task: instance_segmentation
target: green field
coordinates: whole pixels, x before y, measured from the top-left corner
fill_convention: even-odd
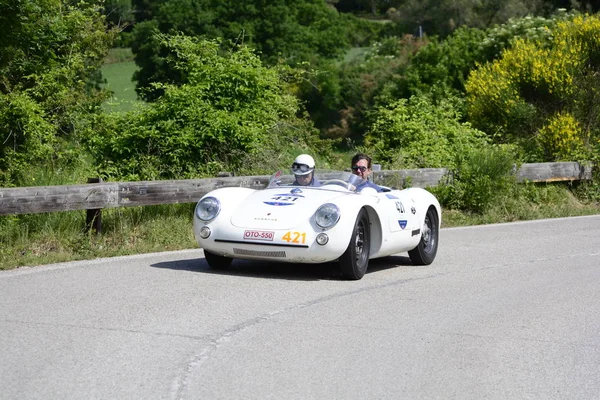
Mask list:
[[[115,57],[116,52],[111,52],[106,63],[101,69],[103,77],[106,81],[104,87],[111,91],[113,95],[105,104],[105,110],[119,112],[132,110],[136,104],[140,104],[143,102],[138,99],[135,90],[135,85],[132,79],[133,75],[137,68],[135,63],[132,58],[122,54],[124,49],[120,49],[119,55]]]

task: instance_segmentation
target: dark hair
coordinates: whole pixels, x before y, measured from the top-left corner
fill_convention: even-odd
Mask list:
[[[367,166],[370,170],[371,169],[372,163],[372,159],[366,154],[362,153],[358,153],[353,157],[351,162],[351,166],[353,166],[359,161],[365,159],[363,160],[367,160],[368,164]]]

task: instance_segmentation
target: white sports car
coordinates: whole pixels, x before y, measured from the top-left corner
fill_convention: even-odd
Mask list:
[[[365,273],[370,259],[406,252],[415,265],[429,265],[436,257],[441,219],[441,208],[436,198],[429,192],[420,188],[397,190],[384,188],[384,192],[377,192],[371,187],[356,193],[356,188],[362,181],[361,177],[345,172],[330,174],[336,178],[323,180],[320,187],[294,186],[289,183],[294,178],[278,172],[273,175],[267,188],[259,190],[239,187],[228,187],[214,190],[202,197],[195,208],[193,227],[196,240],[204,252],[207,263],[214,268],[226,268],[234,258],[299,263],[324,263],[338,260],[344,278],[355,280],[361,279]]]

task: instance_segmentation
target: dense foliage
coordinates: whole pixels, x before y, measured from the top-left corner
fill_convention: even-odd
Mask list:
[[[106,30],[105,22],[97,7],[82,3],[77,6],[62,0],[3,0],[0,4],[0,25],[3,31],[0,37],[0,186],[16,184],[28,173],[31,166],[42,162],[58,168],[73,163],[80,153],[73,147],[83,132],[89,129],[89,117],[97,111],[105,97],[97,86],[99,77],[98,70],[112,44],[113,33]]]
[[[105,0],[103,12],[109,25],[116,26],[123,30],[126,30],[133,25],[135,21],[134,12],[131,0]]]
[[[321,64],[318,71],[301,85],[299,93],[300,98],[306,101],[308,111],[317,126],[323,130],[328,137],[348,137],[360,143],[367,128],[366,114],[377,104],[377,97],[394,85],[408,64],[410,59],[424,43],[408,34],[401,38],[391,37],[375,43],[367,48],[359,50],[363,52],[343,63],[335,63]],[[401,97],[391,95],[395,98]]]
[[[341,12],[352,13],[375,19],[384,18],[391,22],[389,32],[398,36],[408,33],[420,36],[424,35],[445,37],[458,28],[466,26],[485,30],[505,23],[510,19],[519,19],[529,15],[547,16],[558,9],[575,10],[590,13],[594,13],[600,11],[600,4],[594,0],[581,0],[577,1],[569,0],[328,0]]]
[[[501,205],[508,197],[513,196],[518,192],[516,178],[513,172],[517,161],[513,146],[487,146],[485,147],[473,147],[463,148],[461,152],[455,154],[455,165],[449,182],[436,188],[436,193],[441,203],[450,208],[466,210],[477,213],[484,213],[494,206]]]
[[[460,122],[461,116],[456,105],[456,100],[446,99],[436,104],[428,96],[414,96],[409,99],[400,99],[376,110],[371,117],[373,121],[366,136],[366,145],[373,149],[373,155],[376,159],[400,169],[405,168],[422,168],[429,167],[454,169],[459,166],[458,157],[470,151],[482,148],[487,144],[487,139],[484,133],[475,129],[471,128],[469,124]]]
[[[429,35],[438,35],[444,37],[450,34],[459,27],[466,26],[482,29],[487,29],[497,24],[501,24],[512,18],[519,18],[534,13],[538,13],[543,10],[544,2],[540,0],[437,0],[405,0],[396,8],[387,11],[402,32],[411,32],[420,34],[424,32]]]
[[[156,84],[165,93],[154,102],[139,110],[105,121],[102,133],[90,137],[90,145],[104,175],[134,180],[187,178],[202,176],[214,176],[217,172],[225,170],[239,172],[249,160],[265,147],[271,135],[282,135],[285,127],[301,124],[296,117],[299,107],[298,100],[286,90],[290,69],[263,66],[259,57],[245,45],[228,52],[221,52],[218,41],[197,40],[181,35],[174,36],[158,35],[157,40],[169,50],[163,62],[186,78],[184,85]]]
[[[368,39],[357,33],[356,27],[365,27],[365,35],[369,36],[368,25],[348,15],[341,15],[322,0],[279,0],[267,2],[256,0],[242,2],[217,0],[162,0],[146,4],[144,19],[135,26],[132,44],[137,63],[140,69],[136,76],[138,91],[144,99],[153,100],[161,94],[147,89],[154,82],[181,83],[176,73],[165,64],[160,62],[163,50],[155,39],[155,32],[174,34],[180,32],[190,36],[213,38],[223,38],[222,44],[244,44],[254,48],[263,60],[270,64],[275,64],[282,57],[289,65],[297,65],[305,61],[315,61],[319,59],[332,59],[341,57],[350,46],[352,41],[363,41]]]
[[[108,0],[99,2],[63,0],[0,0],[0,150],[0,183],[5,186],[32,183],[23,178],[44,162],[58,175],[77,168],[93,169],[111,180],[207,177],[224,170],[239,174],[263,172],[285,165],[300,151],[313,152],[321,166],[347,165],[347,160],[336,161],[332,147],[336,143],[343,157],[360,147],[386,168],[449,167],[457,179],[446,189],[446,205],[481,212],[490,204],[490,194],[509,186],[507,165],[522,161],[595,160],[600,152],[598,120],[600,24],[597,16],[564,11],[556,12],[556,7],[594,11],[595,3],[585,1],[569,4],[561,0],[512,1],[482,0],[438,1],[362,0],[249,0]],[[120,34],[120,45],[131,41],[139,69],[137,73],[138,93],[151,102],[130,113],[108,114],[101,106],[107,94],[100,90],[99,68],[117,32],[135,26],[131,35]]]
[[[580,15],[571,20],[560,22],[553,31],[550,41],[518,39],[512,47],[504,52],[501,58],[473,72],[467,84],[469,115],[474,125],[494,136],[497,141],[517,143],[526,151],[527,159],[533,161],[559,161],[587,159],[597,152],[600,135],[598,124],[600,105],[598,94],[600,67],[600,21],[598,17]]]
[[[300,95],[307,103],[307,107],[317,125],[331,137],[348,137],[360,142],[367,128],[366,117],[370,110],[395,100],[426,93],[438,100],[451,96],[465,96],[465,83],[470,73],[478,66],[497,59],[505,49],[511,47],[516,38],[529,38],[548,43],[552,36],[551,32],[558,22],[572,19],[575,14],[559,11],[548,17],[530,17],[511,19],[504,24],[485,30],[462,26],[444,39],[433,37],[416,38],[411,35],[385,38],[364,49],[360,55],[348,59],[345,63],[320,65],[320,70],[311,81],[303,85]]]

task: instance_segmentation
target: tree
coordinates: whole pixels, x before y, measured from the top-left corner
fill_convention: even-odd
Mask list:
[[[464,95],[465,91],[464,85],[470,73],[477,65],[492,61],[497,58],[519,38],[525,38],[546,43],[550,42],[552,30],[558,22],[567,20],[573,17],[572,13],[562,11],[556,13],[550,18],[528,16],[521,18],[509,19],[506,23],[497,25],[492,28],[484,30],[462,26],[443,39],[427,37],[425,44],[412,59],[401,79],[396,83],[397,87],[392,93],[397,97],[409,97],[420,92],[438,92],[440,97],[444,97],[448,89]]]
[[[407,0],[392,13],[392,18],[397,26],[398,31],[416,34],[424,31],[428,36],[438,35],[442,37],[447,36],[457,28],[463,26],[485,29],[497,24],[505,23],[508,19],[521,17],[541,11],[543,7],[542,0],[463,0],[459,1],[453,0]]]
[[[106,17],[106,21],[110,24],[124,30],[133,24],[134,20],[134,14],[131,2],[131,0],[105,0],[104,8],[104,12],[103,12]]]
[[[97,6],[79,2],[77,6],[66,0],[3,0],[0,4],[0,26],[4,27],[0,38],[0,172],[0,182],[5,185],[17,182],[21,174],[26,173],[30,164],[38,162],[56,162],[77,154],[60,144],[76,140],[86,127],[86,115],[96,112],[104,97],[98,87],[99,69],[112,43],[114,33],[106,30],[105,21]]]
[[[143,15],[144,21],[137,24],[134,30],[132,50],[140,70],[136,76],[138,92],[145,98],[151,100],[157,98],[160,94],[145,90],[154,82],[177,82],[178,74],[168,70],[166,65],[159,62],[165,51],[153,38],[155,32],[170,33],[183,33],[189,36],[212,38],[223,38],[222,45],[230,43],[247,45],[255,49],[262,59],[272,65],[283,57],[291,66],[319,58],[331,59],[341,56],[349,46],[349,39],[352,26],[331,7],[321,0],[275,0],[267,2],[255,0],[241,2],[230,0],[164,0],[152,5]]]
[[[346,137],[360,142],[366,127],[366,116],[376,103],[383,93],[395,95],[398,91],[396,85],[399,78],[403,73],[410,60],[424,42],[417,40],[409,34],[401,38],[391,37],[375,43],[364,50],[362,54],[353,59],[343,63],[320,64],[318,71],[310,79],[303,82],[299,95],[306,102],[308,111],[318,127],[324,130],[327,137]]]
[[[166,179],[211,176],[222,170],[239,172],[244,169],[247,160],[266,151],[265,146],[282,127],[298,123],[296,116],[300,108],[298,100],[287,91],[288,68],[264,67],[259,57],[247,46],[239,46],[232,50],[222,53],[219,41],[193,38],[182,35],[159,35],[154,39],[168,50],[163,61],[185,78],[184,84],[157,84],[164,94],[142,109],[110,120],[104,130],[90,137],[89,145],[98,160],[102,174],[123,179]]]
[[[339,0],[335,5],[338,10],[342,12],[353,13],[358,14],[369,13],[374,16],[384,14],[391,7],[396,7],[403,1],[399,0]]]

